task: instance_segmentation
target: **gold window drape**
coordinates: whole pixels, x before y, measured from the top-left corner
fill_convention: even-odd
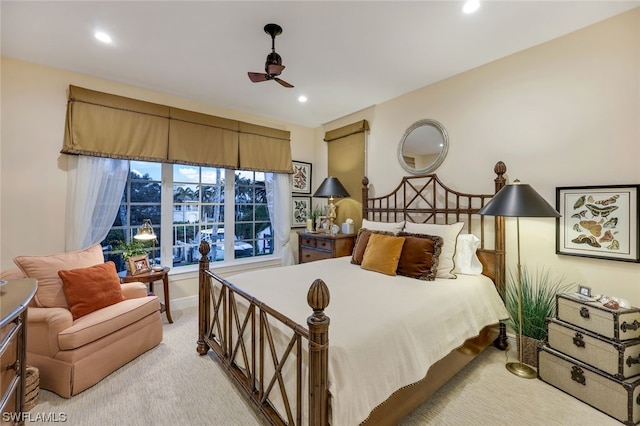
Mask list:
[[[279,173],[292,173],[290,141],[290,132],[152,103],[95,91],[70,85],[67,111],[65,137],[61,153],[172,163],[181,163],[235,169],[255,170]]]
[[[362,221],[362,181],[365,171],[365,139],[369,126],[367,120],[362,120],[325,133],[325,140],[328,144],[328,175],[337,177],[349,193],[351,197],[336,201],[337,213],[336,223],[343,223],[346,218],[353,218],[356,230],[360,228]]]

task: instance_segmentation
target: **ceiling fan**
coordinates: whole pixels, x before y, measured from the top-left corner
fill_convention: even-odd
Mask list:
[[[266,73],[262,73],[248,72],[248,75],[251,81],[255,83],[270,80],[274,80],[283,86],[289,88],[293,88],[294,86],[278,77],[284,69],[286,67],[282,63],[282,59],[280,55],[275,52],[275,36],[282,34],[282,28],[276,24],[271,23],[264,26],[264,31],[272,37],[272,52],[266,57],[265,69]]]

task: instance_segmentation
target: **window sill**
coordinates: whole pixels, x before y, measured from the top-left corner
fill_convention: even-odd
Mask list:
[[[274,256],[261,256],[257,258],[239,259],[231,261],[213,262],[210,263],[210,270],[222,276],[225,276],[247,271],[266,268],[277,267],[281,265],[281,258]],[[199,264],[173,268],[169,273],[172,278],[183,279],[197,278],[199,271]]]

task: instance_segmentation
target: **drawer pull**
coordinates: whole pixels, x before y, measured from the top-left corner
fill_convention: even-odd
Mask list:
[[[634,331],[640,328],[640,322],[637,321],[639,320],[634,320],[634,322],[628,325],[626,321],[624,321],[620,327],[623,332],[625,332],[628,330],[634,330]]]
[[[584,375],[584,371],[580,368],[576,366],[572,367],[571,375],[571,379],[576,382],[583,385],[586,385],[586,381]]]
[[[573,337],[573,341],[574,345],[580,348],[585,348],[585,344],[582,333],[576,332],[575,337]]]
[[[20,361],[18,358],[15,362],[6,366],[6,370],[14,370],[17,372],[21,371],[20,370]]]
[[[634,358],[635,357],[630,356],[627,358],[626,363],[628,367],[631,367],[632,364],[640,364],[640,353],[638,356]]]
[[[581,307],[580,312],[580,316],[588,319],[590,317],[589,310],[585,307]]]

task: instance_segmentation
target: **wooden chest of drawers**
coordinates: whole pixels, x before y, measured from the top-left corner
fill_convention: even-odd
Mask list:
[[[1,424],[23,424],[23,419],[26,370],[26,321],[27,305],[35,293],[37,284],[35,279],[20,279],[0,282],[0,413],[2,413],[0,420]]]
[[[298,232],[299,248],[299,263],[304,263],[319,260],[346,256],[350,256],[353,250],[356,236],[355,234],[346,234],[330,235],[323,233],[314,234],[303,232]]]

